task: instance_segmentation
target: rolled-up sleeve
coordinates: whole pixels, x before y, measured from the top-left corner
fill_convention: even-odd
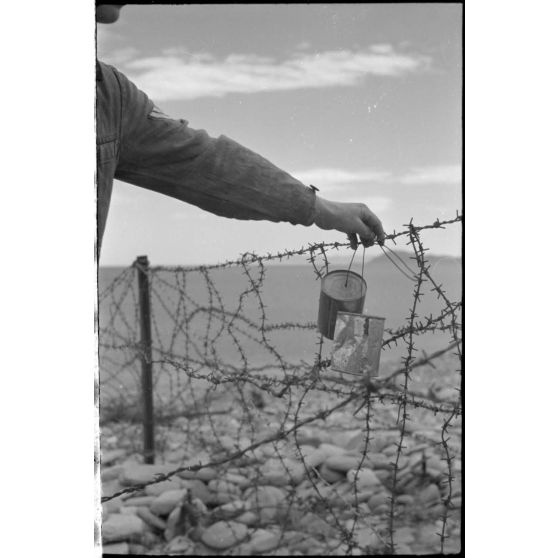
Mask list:
[[[311,225],[314,221],[315,194],[313,189],[306,186],[261,156],[226,137],[212,138],[204,131],[191,129],[185,120],[179,120],[167,117],[158,110],[150,99],[122,74],[115,69],[122,96],[122,128],[119,157],[115,177],[119,179],[178,199],[218,215],[231,218],[256,220],[283,221],[294,224]]]

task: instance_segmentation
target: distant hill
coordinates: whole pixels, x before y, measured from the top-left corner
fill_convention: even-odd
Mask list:
[[[426,253],[426,260],[433,266],[440,262],[444,262],[452,264],[461,265],[462,258],[449,255]],[[400,263],[394,253],[411,267],[415,265],[413,252],[400,250],[391,251],[386,251],[389,256],[400,265]],[[383,252],[370,257],[365,257],[365,267],[384,265],[392,266],[392,264]],[[351,260],[352,254],[347,256],[343,255],[328,256],[328,260],[331,265],[337,267],[348,267]],[[360,249],[355,256],[353,263],[353,267],[359,268],[362,264],[362,252]]]

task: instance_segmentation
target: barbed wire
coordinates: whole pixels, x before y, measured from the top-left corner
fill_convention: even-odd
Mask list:
[[[439,551],[447,551],[448,540],[457,535],[450,530],[461,509],[454,505],[455,483],[461,477],[454,463],[461,457],[462,373],[461,300],[453,300],[433,274],[421,236],[421,231],[447,228],[463,220],[458,213],[455,218],[422,226],[407,223],[404,230],[386,235],[386,243],[406,238],[415,267],[406,323],[396,328],[385,328],[382,346],[385,355],[402,343],[406,349],[399,366],[386,362],[381,376],[367,383],[331,378],[324,337],[315,338],[317,323],[303,319],[270,318],[274,313],[266,295],[266,285],[278,281],[265,265],[303,256],[318,280],[330,270],[329,254],[350,247],[349,243],[315,243],[299,249],[261,255],[246,252],[240,258],[213,265],[191,266],[153,266],[146,271],[149,282],[153,339],[151,347],[156,416],[168,423],[175,417],[189,417],[188,432],[196,433],[199,454],[206,457],[153,477],[150,481],[127,486],[102,497],[102,502],[129,497],[185,472],[193,475],[205,469],[227,470],[243,463],[252,463],[254,488],[270,482],[262,468],[266,454],[287,477],[287,508],[294,516],[302,510],[317,512],[336,534],[336,548],[368,550],[358,536],[364,526],[373,531],[384,552],[397,553],[396,529],[408,520],[399,503],[403,491],[421,487],[422,478],[435,478],[440,491]],[[99,353],[101,386],[100,413],[102,426],[137,417],[141,390],[141,361],[146,357],[140,337],[137,270],[133,265],[117,274],[99,294]],[[319,428],[341,417],[346,426],[361,431],[358,455],[350,478],[338,486],[325,480],[323,466],[310,463],[303,433],[310,428]],[[374,467],[370,457],[387,450],[374,450],[377,438],[391,439],[390,459],[383,482],[389,493],[381,522],[372,524],[367,513],[362,510],[363,496],[359,479]],[[419,339],[436,333],[446,345],[417,357]],[[443,477],[425,477],[427,459],[440,459],[446,464]],[[425,292],[433,293],[440,312],[419,315]],[[219,402],[227,404],[229,423],[224,427],[219,409],[211,408]],[[295,487],[305,481],[313,497],[298,498]],[[288,520],[283,519],[280,542],[286,532]],[[305,350],[303,356],[292,349],[296,343]],[[436,370],[435,381],[424,370]],[[164,446],[164,432],[158,442]],[[300,467],[293,472],[293,461]]]

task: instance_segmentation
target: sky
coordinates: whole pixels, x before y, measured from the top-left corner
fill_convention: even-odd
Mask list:
[[[174,5],[126,5],[117,23],[97,26],[97,58],[115,66],[147,94],[166,115],[187,120],[192,128],[205,130],[214,137],[224,134],[263,156],[304,183],[316,185],[325,199],[365,203],[379,216],[387,232],[400,231],[410,220],[419,225],[452,218],[462,210],[461,160],[462,156],[462,6],[458,4],[368,4]],[[346,241],[343,233],[287,224],[225,219],[174,199],[116,180],[99,265],[130,265],[137,255],[147,254],[154,264],[193,265],[235,259],[244,252],[264,253],[300,247],[311,242]],[[461,228],[456,224],[443,231],[430,232],[424,239],[432,254],[461,255]]]

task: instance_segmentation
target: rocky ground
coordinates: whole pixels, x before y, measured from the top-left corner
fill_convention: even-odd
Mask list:
[[[450,509],[444,504],[449,488],[447,481],[448,467],[440,441],[442,416],[421,409],[410,410],[395,488],[393,492],[393,466],[401,433],[397,420],[397,406],[376,403],[368,430],[363,409],[354,415],[355,408],[338,410],[326,419],[312,422],[280,442],[263,444],[240,458],[195,472],[182,472],[169,479],[103,503],[102,539],[104,553],[200,555],[349,555],[390,554],[390,525],[397,554],[425,554],[441,552],[440,532],[445,531],[444,553],[458,552],[460,548],[461,496],[461,423],[459,417],[452,422],[448,447],[454,458],[452,462],[452,496]],[[249,424],[238,412],[196,419],[179,418],[157,429],[157,465],[144,465],[140,452],[142,437],[140,424],[111,422],[101,430],[102,466],[102,496],[108,496],[126,487],[149,482],[159,473],[166,473],[184,465],[216,461],[239,448],[244,448],[278,430],[284,421],[285,411],[268,401]],[[323,395],[305,410],[308,414],[331,403]]]

